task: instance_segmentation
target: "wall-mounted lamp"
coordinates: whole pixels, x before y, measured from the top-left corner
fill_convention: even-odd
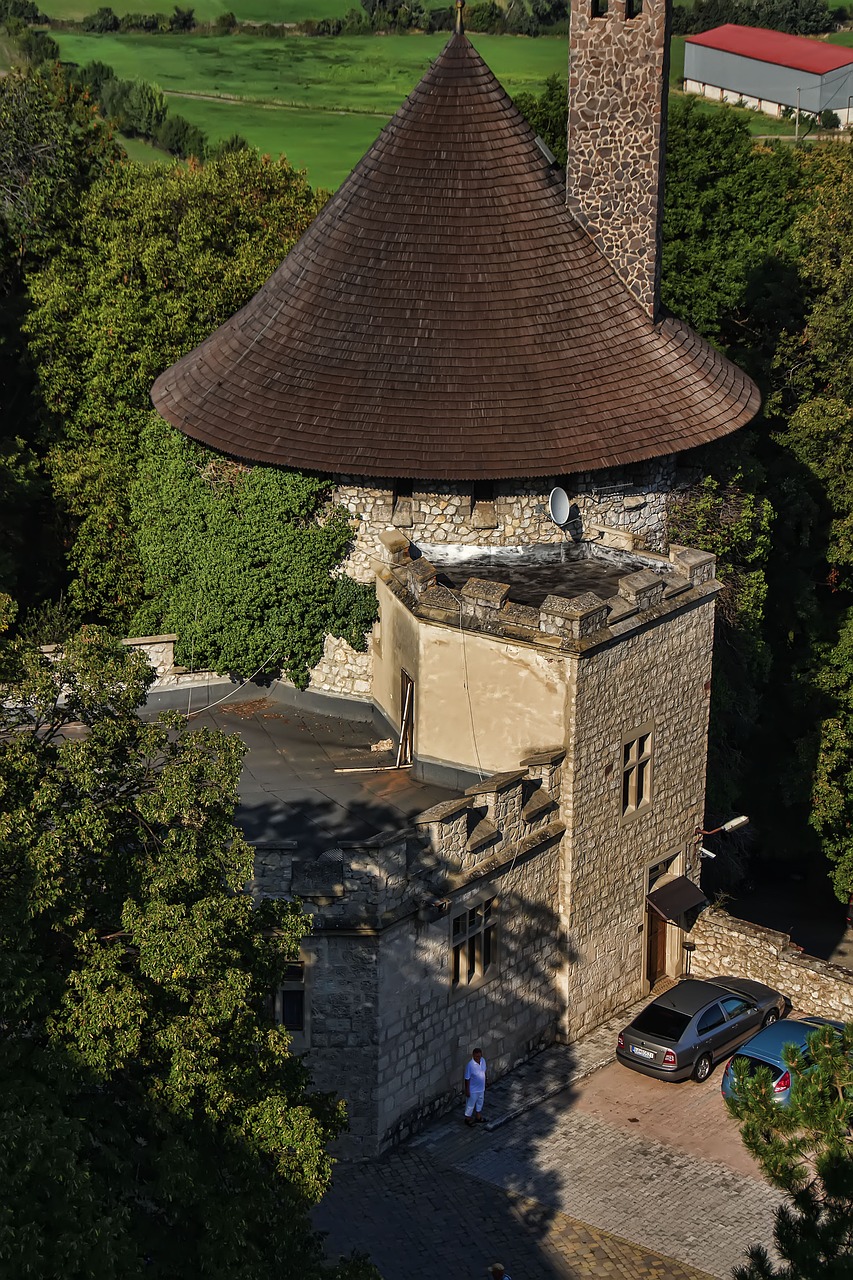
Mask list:
[[[741,828],[749,824],[749,818],[745,815],[740,815],[729,820],[716,828],[710,829],[696,828],[694,833],[697,838],[704,836],[723,832],[728,833]]]

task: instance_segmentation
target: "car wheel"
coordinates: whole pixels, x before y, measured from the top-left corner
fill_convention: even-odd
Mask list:
[[[769,1010],[764,1019],[762,1025],[764,1027],[770,1026],[779,1020],[779,1012],[774,1008]]]
[[[693,1073],[693,1079],[698,1082],[703,1082],[710,1076],[712,1069],[712,1060],[710,1054],[703,1054],[697,1060],[694,1066]]]

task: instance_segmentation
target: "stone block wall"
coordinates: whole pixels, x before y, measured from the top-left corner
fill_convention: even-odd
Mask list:
[[[504,863],[501,869],[474,879],[452,895],[445,910],[435,920],[404,921],[383,936],[379,960],[380,1050],[378,1060],[378,1126],[382,1146],[410,1135],[430,1116],[461,1104],[463,1068],[476,1044],[483,1048],[492,1081],[556,1037],[562,1003],[560,984],[563,945],[559,909],[559,843],[555,840],[532,853]],[[475,989],[453,992],[451,977],[453,917],[491,897],[496,899],[498,963],[495,976]]]
[[[547,516],[547,500],[552,487],[564,487],[577,509],[577,520],[567,532],[570,539],[603,526],[633,534],[637,546],[661,552],[666,545],[666,500],[675,480],[674,458],[666,457],[625,469],[495,484],[492,501],[472,503],[470,486],[423,482],[405,500],[394,502],[394,490],[356,478],[341,477],[333,500],[351,512],[355,542],[345,570],[359,582],[373,581],[373,562],[385,560],[379,534],[397,528],[414,542],[442,542],[489,546],[519,546],[545,542],[560,544],[567,536]]]
[[[791,942],[790,935],[765,928],[736,918],[721,909],[711,908],[700,914],[688,939],[694,946],[690,967],[693,976],[710,977],[720,974],[738,975],[762,982],[778,990],[789,999],[798,1011],[853,1022],[853,972],[824,960],[808,955]]]
[[[566,824],[564,901],[567,905],[569,943],[573,953],[568,970],[568,1033],[571,1039],[642,994],[644,986],[646,876],[648,867],[669,856],[681,859],[678,869],[695,878],[699,874],[694,833],[703,815],[714,608],[712,595],[704,601],[575,660],[574,693],[568,718],[570,733],[563,779],[562,821]],[[622,814],[623,751],[626,738],[650,727],[652,734],[652,803],[627,817]]]
[[[589,231],[601,251],[650,316],[656,315],[659,297],[662,206],[671,0],[570,0],[571,43],[568,134],[567,203],[570,210]]]
[[[308,689],[320,692],[327,692],[346,697],[369,699],[372,691],[372,644],[363,652],[355,650],[343,639],[327,635],[325,639],[323,657],[312,670]]]
[[[344,1157],[362,1157],[376,1149],[378,1092],[377,1067],[379,1048],[377,983],[378,979],[379,937],[374,933],[310,934],[300,950],[306,961],[306,987],[308,1026],[306,1059],[315,1089],[333,1092],[346,1100],[349,1128],[335,1144],[335,1154]]]
[[[371,641],[364,652],[354,650],[346,640],[327,635],[324,642],[323,656],[311,672],[308,689],[312,691],[368,701],[372,690],[373,653]],[[174,651],[177,635],[165,635],[129,638],[123,641],[124,645],[143,651],[157,674],[150,691],[155,694],[200,688],[228,683],[228,677],[209,670],[191,671],[174,664]],[[296,686],[282,676],[278,683],[290,689]],[[46,646],[45,650],[53,651],[56,646]],[[231,681],[238,688],[240,681]]]

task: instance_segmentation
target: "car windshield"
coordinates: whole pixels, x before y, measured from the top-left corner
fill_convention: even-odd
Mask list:
[[[632,1024],[634,1030],[656,1037],[673,1041],[679,1040],[689,1025],[690,1020],[687,1015],[661,1005],[653,1003],[640,1013]]]
[[[732,1069],[741,1075],[745,1074],[747,1078],[753,1077],[760,1068],[770,1069],[772,1081],[775,1083],[784,1074],[785,1068],[745,1054],[739,1054],[733,1059]]]

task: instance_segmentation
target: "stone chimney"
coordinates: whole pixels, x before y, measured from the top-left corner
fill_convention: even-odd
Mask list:
[[[661,231],[671,15],[672,0],[571,0],[567,203],[574,216],[585,226],[612,266],[654,319],[659,307]]]

